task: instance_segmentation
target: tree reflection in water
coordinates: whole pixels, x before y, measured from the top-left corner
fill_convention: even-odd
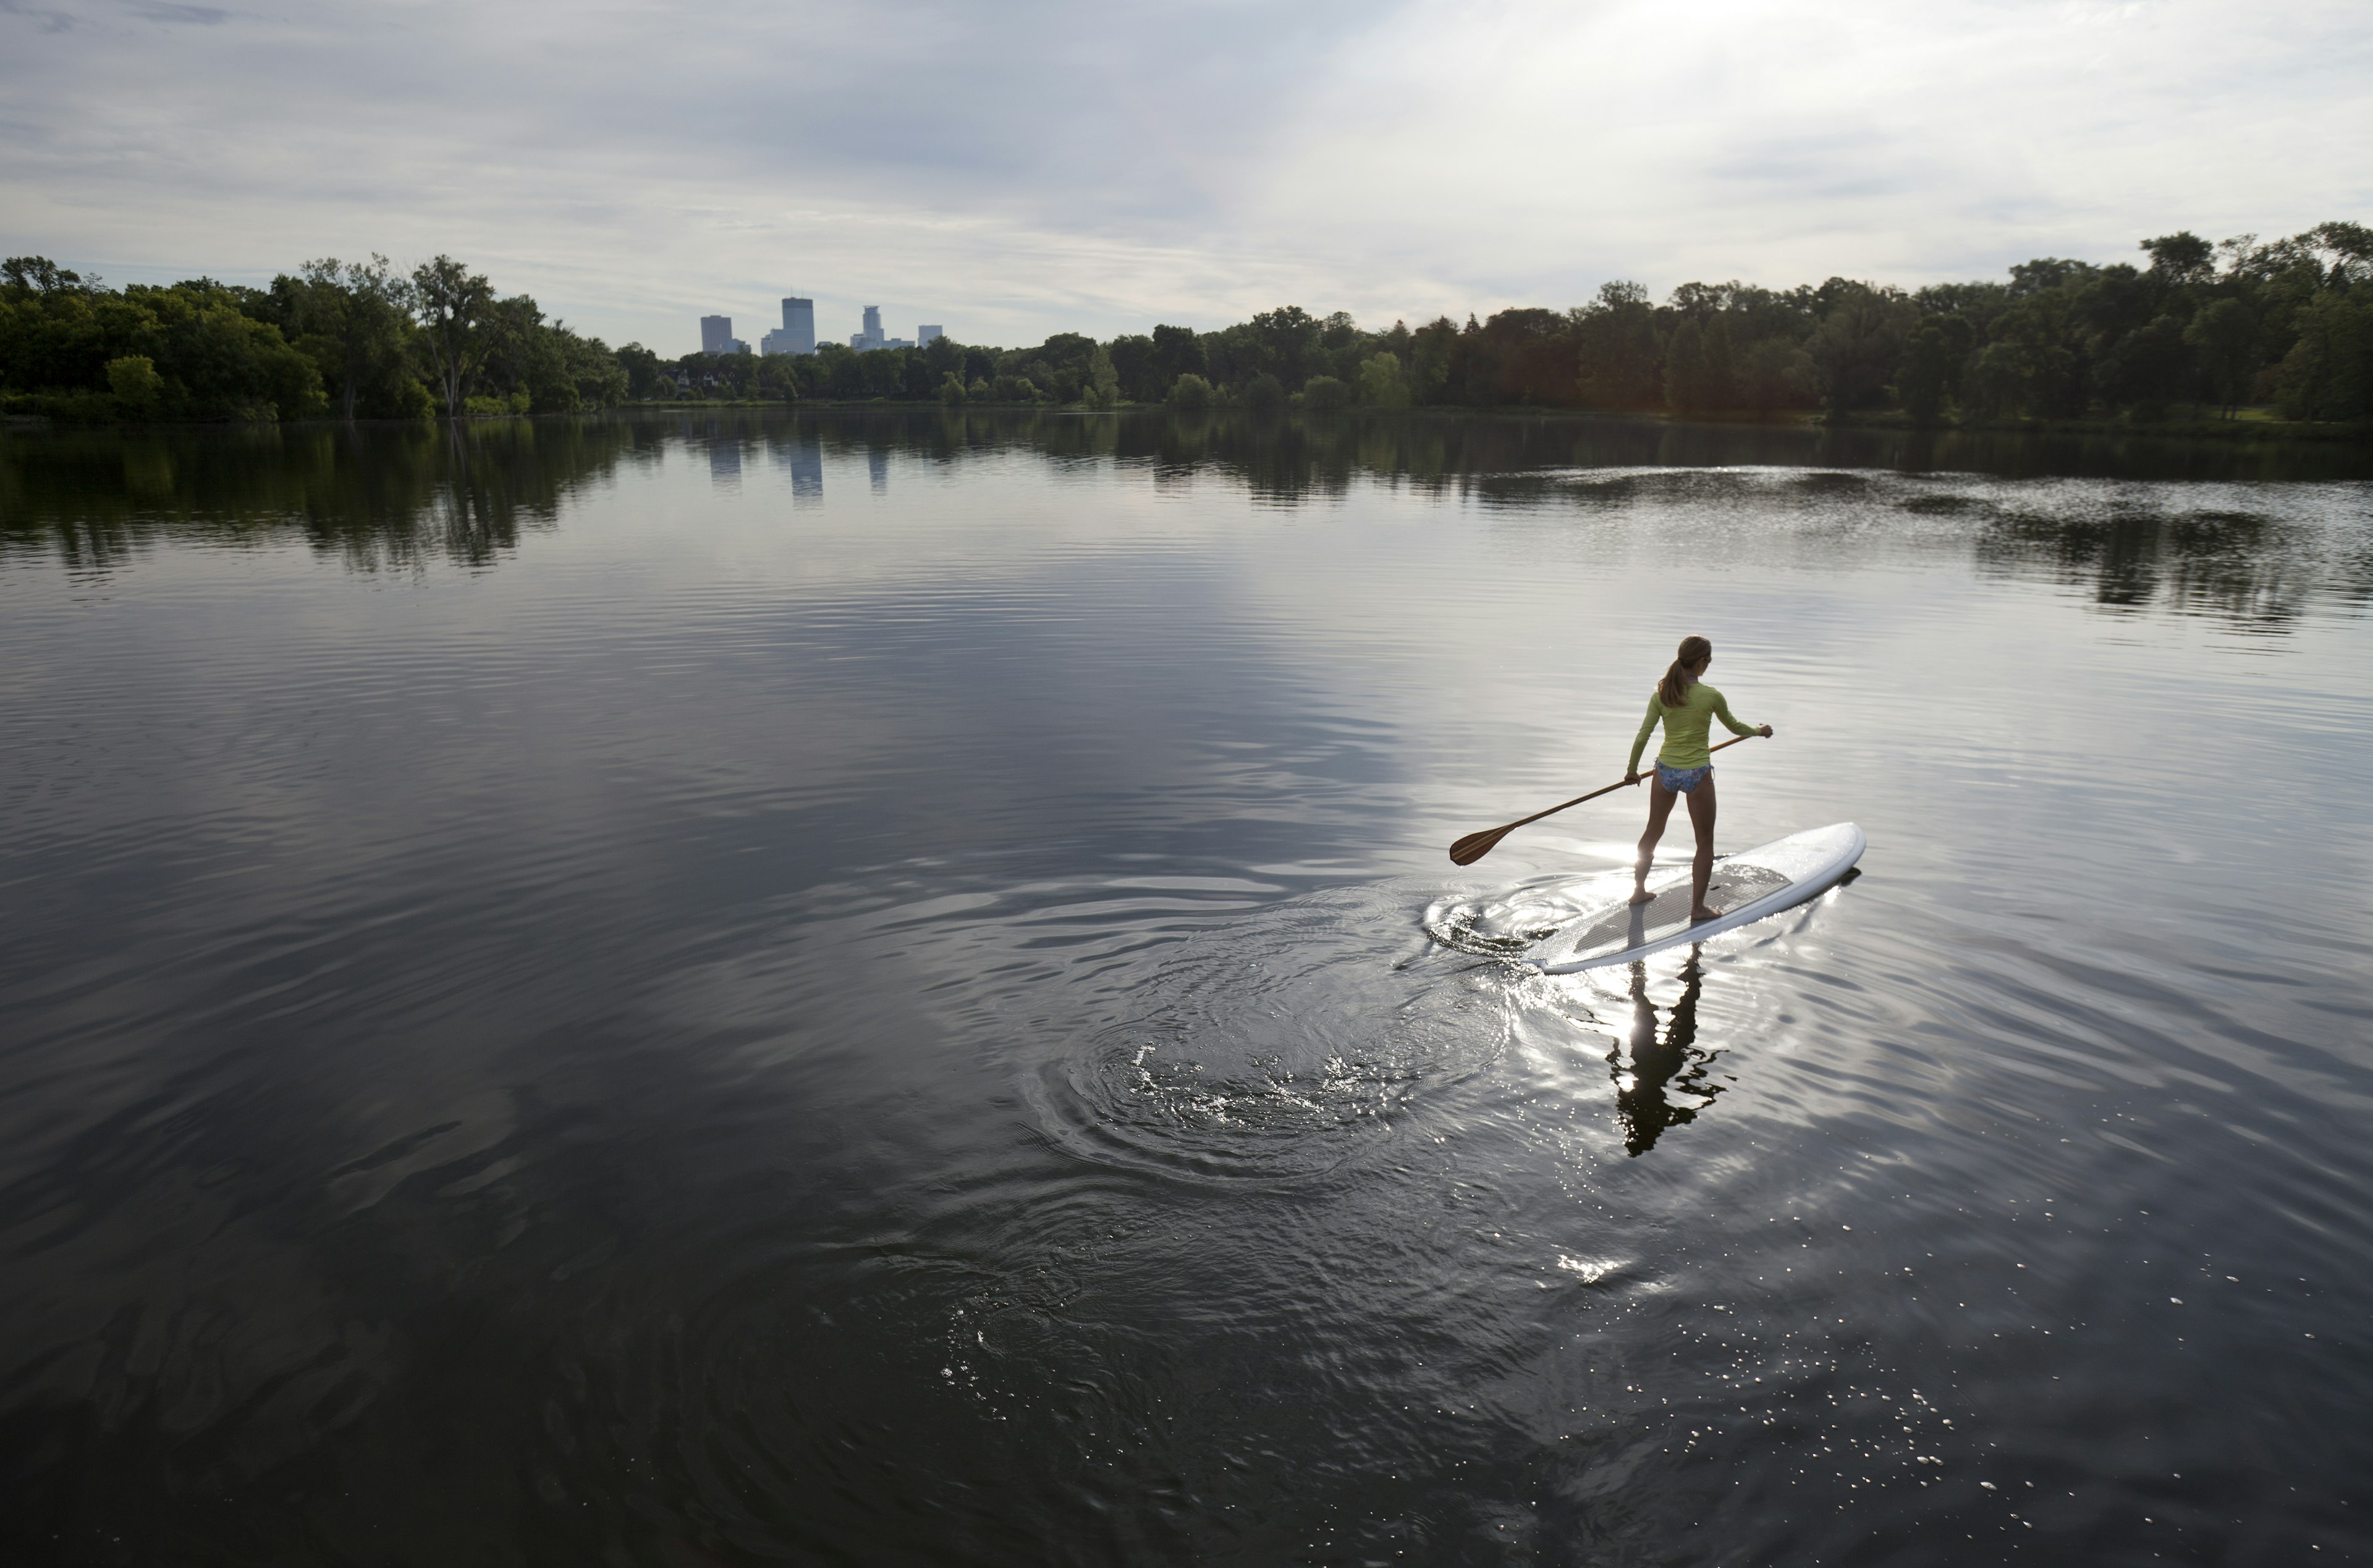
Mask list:
[[[1633,1011],[1628,1039],[1618,1039],[1607,1055],[1617,1091],[1617,1114],[1623,1129],[1627,1155],[1635,1157],[1647,1152],[1667,1127],[1690,1121],[1723,1090],[1711,1078],[1712,1053],[1696,1048],[1696,1010],[1703,984],[1699,948],[1693,946],[1680,973],[1682,993],[1669,1009],[1669,1020],[1659,1033],[1657,1008],[1649,997],[1646,964],[1635,961],[1630,968],[1630,995]]]
[[[589,419],[247,426],[167,426],[12,434],[0,447],[0,563],[52,556],[74,571],[108,572],[163,540],[259,543],[294,536],[360,570],[407,570],[435,559],[483,568],[507,559],[525,534],[556,528],[570,496],[607,480],[623,464],[655,464],[670,433],[655,421]]]
[[[10,431],[0,436],[0,564],[51,558],[76,571],[107,572],[163,540],[257,542],[297,535],[357,571],[410,571],[437,559],[481,568],[501,564],[528,535],[558,528],[572,498],[631,470],[658,471],[669,448],[700,455],[717,489],[741,492],[761,456],[789,482],[791,506],[821,503],[827,463],[863,463],[871,493],[887,493],[894,455],[942,469],[1024,450],[1058,471],[1117,467],[1148,473],[1158,489],[1219,475],[1263,508],[1338,500],[1364,482],[1516,509],[1568,509],[1603,518],[1729,514],[1742,502],[1797,520],[1807,539],[1842,541],[1903,516],[1927,520],[1944,548],[1970,551],[1981,574],[2064,582],[2113,611],[2159,606],[2217,618],[2239,630],[2282,633],[2320,595],[2373,603],[2373,552],[2320,527],[2317,502],[2297,516],[2281,482],[2373,478],[2373,461],[2361,447],[1970,434],[1912,438],[1903,433],[1505,414],[1254,416],[1237,412],[1079,413],[1050,410],[765,409],[688,406],[600,415],[489,421]],[[2122,480],[2122,486],[2058,483],[2052,476]]]

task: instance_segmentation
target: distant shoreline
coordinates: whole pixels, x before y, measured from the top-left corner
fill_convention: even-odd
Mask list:
[[[2294,441],[2373,444],[2373,423],[2286,421],[2269,415],[2249,417],[2257,411],[2246,411],[2243,418],[2228,419],[2197,417],[2152,421],[2084,419],[2069,420],[2003,420],[1917,426],[1900,414],[1881,413],[1817,416],[1815,423],[1824,428],[1899,433],[1908,435],[1985,434],[2111,436],[2146,439],[2243,443]]]
[[[1739,282],[1682,284],[1660,305],[1636,282],[1608,281],[1593,301],[1561,311],[1534,306],[1365,331],[1348,314],[1282,306],[1209,332],[1169,323],[1108,340],[1059,331],[1035,347],[1000,348],[935,336],[924,346],[868,350],[828,341],[801,354],[697,353],[669,360],[637,343],[612,350],[444,254],[399,274],[388,261],[313,261],[260,290],[199,279],[112,289],[38,255],[0,261],[0,413],[84,424],[511,417],[618,408],[886,405],[1105,411],[1151,406],[1273,415],[1398,414],[1420,410],[1915,431],[1999,432],[2203,442],[2363,444],[2373,428],[2373,227],[2340,220],[2264,245],[2247,236],[2219,246],[2186,230],[2140,241],[2148,266],[2042,258],[2011,266],[2009,280],[1931,285],[1915,291],[1841,277],[1778,291]]]
[[[1051,416],[1164,415],[1199,419],[1244,419],[1310,424],[1481,419],[1576,423],[1619,422],[1691,426],[1898,435],[1923,438],[1977,436],[2082,436],[2190,444],[2242,445],[2299,443],[2373,446],[2373,423],[2284,421],[2254,408],[2235,419],[2189,417],[2155,421],[2103,420],[2002,420],[1916,425],[1898,411],[1837,416],[1799,411],[1774,417],[1523,405],[1484,409],[1452,404],[1389,411],[1368,409],[1253,411],[1235,406],[1184,411],[1163,403],[1120,403],[1107,409],[1046,402],[973,402],[953,407],[918,400],[817,400],[639,401],[577,412],[475,414],[450,420],[436,418],[83,422],[18,413],[0,416],[0,429],[17,432],[170,430],[427,429],[443,424],[479,426],[596,420],[619,416],[686,416],[726,411],[961,416],[969,413],[1029,413]]]

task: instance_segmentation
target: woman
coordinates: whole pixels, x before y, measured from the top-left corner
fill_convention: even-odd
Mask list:
[[[1721,692],[1702,682],[1713,651],[1709,640],[1693,634],[1681,641],[1677,656],[1654,692],[1627,763],[1625,784],[1636,784],[1642,777],[1637,768],[1647,739],[1661,720],[1666,736],[1656,761],[1646,829],[1640,844],[1631,904],[1646,903],[1654,897],[1644,889],[1655,846],[1662,835],[1677,795],[1687,795],[1697,842],[1692,878],[1691,921],[1713,919],[1721,912],[1706,904],[1713,861],[1716,799],[1707,739],[1711,720],[1717,715],[1734,735],[1771,737],[1771,726],[1748,726],[1733,716]]]

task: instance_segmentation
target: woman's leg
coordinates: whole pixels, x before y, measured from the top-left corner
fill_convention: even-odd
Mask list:
[[[1692,920],[1709,919],[1720,912],[1710,908],[1706,901],[1713,857],[1713,839],[1716,812],[1714,779],[1710,772],[1689,794],[1689,813],[1697,836],[1692,872]]]
[[[1674,793],[1666,788],[1660,777],[1652,772],[1650,775],[1650,798],[1647,826],[1639,844],[1639,854],[1635,867],[1635,890],[1630,900],[1633,904],[1648,902],[1654,897],[1645,890],[1644,883],[1651,867],[1653,854],[1665,829],[1676,797]]]

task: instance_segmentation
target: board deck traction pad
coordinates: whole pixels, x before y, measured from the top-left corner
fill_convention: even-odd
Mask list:
[[[1715,921],[1690,923],[1690,872],[1686,865],[1650,879],[1655,898],[1642,906],[1624,904],[1577,920],[1537,943],[1522,960],[1548,973],[1568,973],[1642,958],[1666,947],[1709,937],[1805,903],[1839,881],[1856,863],[1866,842],[1861,829],[1849,822],[1805,831],[1726,857],[1714,865],[1707,898],[1724,912]]]

